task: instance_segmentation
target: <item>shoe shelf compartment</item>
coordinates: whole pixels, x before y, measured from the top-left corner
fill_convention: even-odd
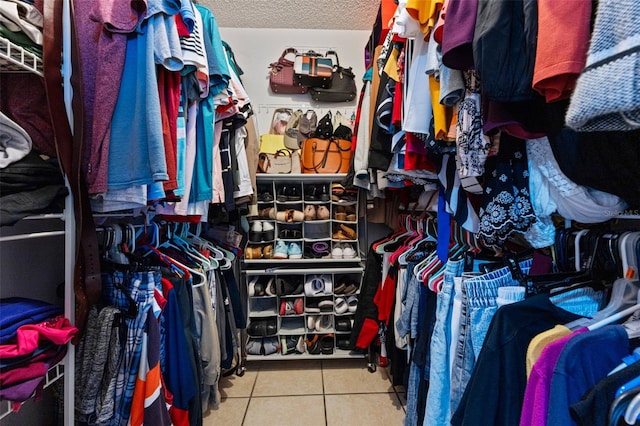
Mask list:
[[[272,263],[273,259],[279,260],[311,262],[319,263],[328,260],[340,262],[359,262],[361,258],[358,241],[358,191],[345,191],[339,183],[343,175],[258,175],[258,216],[250,221],[249,239],[245,252],[244,260],[248,263]]]
[[[354,268],[314,269],[313,273],[307,269],[281,271],[277,272],[266,270],[245,270],[245,280],[247,284],[249,324],[247,330],[248,337],[245,346],[246,358],[252,360],[331,357],[338,358],[364,357],[364,354],[351,351],[349,342],[362,282],[363,269],[359,266]]]

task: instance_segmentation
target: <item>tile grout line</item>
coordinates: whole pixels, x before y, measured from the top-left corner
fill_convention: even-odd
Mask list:
[[[254,382],[251,388],[251,390],[245,410],[241,424],[244,425],[250,404],[253,397],[253,393],[256,385],[261,368],[259,366],[258,368]]]
[[[320,368],[321,375],[322,389],[324,412],[325,426],[327,426],[328,425],[327,412],[326,393],[324,381],[324,362],[322,361],[320,362],[321,370]]]

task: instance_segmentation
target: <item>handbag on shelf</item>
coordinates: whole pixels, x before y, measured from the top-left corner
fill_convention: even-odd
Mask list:
[[[355,100],[357,95],[357,91],[354,74],[351,67],[347,68],[341,67],[336,51],[328,51],[325,56],[333,55],[336,59],[336,63],[332,69],[331,84],[327,87],[312,87],[308,90],[313,100],[320,102],[350,102]]]
[[[304,113],[300,108],[292,113],[290,118],[285,127],[284,134],[284,143],[287,149],[297,150],[300,148],[300,144],[298,141],[299,127],[301,119]]]
[[[294,81],[296,85],[311,87],[320,87],[329,88],[331,84],[333,65],[332,59],[328,57],[324,57],[317,53],[311,50],[302,54],[297,54],[294,61]]]
[[[292,118],[293,110],[289,108],[276,108],[273,114],[269,134],[284,135],[287,126],[290,119]]]
[[[332,114],[329,110],[320,120],[317,125],[315,132],[315,137],[323,139],[329,139],[333,136],[334,130],[332,122]]]
[[[333,128],[333,137],[346,140],[351,141],[353,136],[353,132],[350,120],[343,116],[341,112],[337,111],[333,116],[332,120]]]
[[[329,139],[310,138],[303,142],[301,157],[302,173],[307,174],[335,174],[346,173],[349,169],[352,152],[351,151],[351,141],[333,138]]]
[[[284,143],[284,135],[268,134],[264,134],[260,136],[260,142],[259,153],[263,153],[274,154],[281,150],[286,150],[286,147]]]
[[[289,55],[297,55],[298,53],[295,48],[286,48],[276,62],[270,64],[271,72],[269,78],[269,84],[272,91],[277,94],[304,94],[308,92],[308,87],[294,83],[294,61],[286,58]]]
[[[298,152],[285,149],[277,151],[275,154],[265,153],[260,153],[258,163],[258,173],[277,174],[301,174],[300,156]]]

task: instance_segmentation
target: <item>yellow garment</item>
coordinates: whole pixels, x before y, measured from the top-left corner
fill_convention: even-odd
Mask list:
[[[400,76],[399,72],[398,59],[400,52],[397,48],[393,48],[389,55],[384,68],[384,72],[393,80],[396,82],[400,82]]]
[[[440,87],[439,83],[435,78],[433,74],[429,74],[429,85],[434,122],[434,140],[449,140],[448,136],[453,117],[453,109],[450,107],[446,107],[439,102],[440,96]]]
[[[410,16],[419,22],[421,31],[425,36],[425,40],[428,40],[431,31],[435,25],[438,19],[438,14],[445,0],[407,0],[406,9]]]
[[[571,330],[563,325],[557,325],[553,328],[543,332],[535,336],[531,341],[528,347],[526,357],[526,364],[527,380],[529,377],[533,366],[540,356],[544,348],[549,344],[561,338],[571,334]]]

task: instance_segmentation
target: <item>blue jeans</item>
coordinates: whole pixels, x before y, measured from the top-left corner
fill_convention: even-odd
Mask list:
[[[450,367],[449,363],[450,357],[449,353],[451,334],[451,320],[453,303],[454,283],[454,277],[461,275],[464,264],[463,260],[455,261],[449,260],[445,268],[443,286],[437,297],[436,321],[432,337],[430,350],[431,356],[431,365],[435,367],[430,369],[429,384],[425,414],[424,426],[448,424],[450,419],[449,405],[450,389]]]
[[[460,328],[455,360],[451,374],[451,394],[450,403],[451,413],[455,412],[461,399],[484,341],[489,325],[497,309],[498,287],[520,285],[512,276],[508,266],[489,273],[463,280],[462,291],[462,302]],[[528,260],[519,263],[523,274],[528,274],[532,261]]]

